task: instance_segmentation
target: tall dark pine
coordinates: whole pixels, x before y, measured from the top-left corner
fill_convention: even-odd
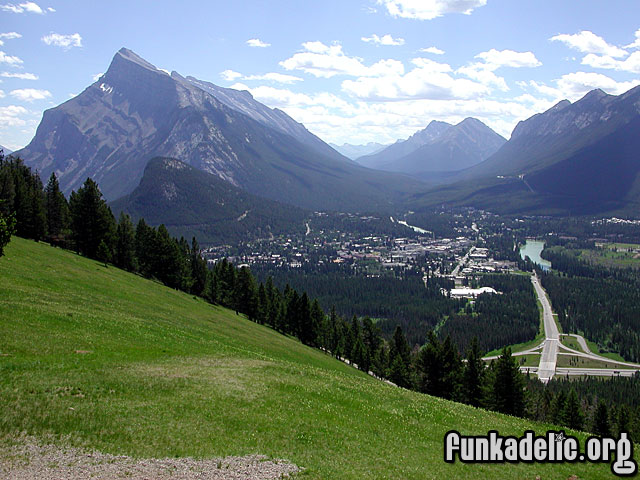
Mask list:
[[[496,361],[496,368],[492,386],[493,400],[493,408],[499,412],[517,416],[523,416],[525,404],[524,391],[524,381],[517,362],[512,355],[510,348],[504,347],[500,356]]]
[[[606,437],[610,436],[611,432],[607,405],[604,401],[600,400],[596,408],[593,424],[592,430],[595,435],[602,437]]]
[[[98,186],[92,179],[88,178],[78,191],[71,194],[69,205],[71,217],[72,230],[77,252],[91,258],[97,258],[97,253],[100,243],[104,242],[110,249],[113,245],[116,228],[115,220],[111,211],[104,200]]]
[[[52,173],[45,188],[45,204],[47,224],[47,238],[51,244],[59,245],[64,243],[64,238],[69,227],[69,209],[67,201],[60,189],[56,174]]]
[[[192,243],[190,251],[190,255],[191,277],[193,282],[191,288],[191,293],[197,295],[203,295],[206,286],[207,276],[207,265],[206,260],[202,258],[199,245],[194,235],[192,239]]]
[[[482,394],[482,388],[485,370],[484,362],[482,360],[477,338],[474,336],[467,351],[466,364],[464,368],[463,379],[464,399],[467,404],[477,407],[481,406]]]
[[[117,228],[116,239],[115,254],[113,258],[114,264],[118,267],[130,271],[135,271],[137,267],[136,254],[136,235],[133,224],[129,216],[121,212]]]

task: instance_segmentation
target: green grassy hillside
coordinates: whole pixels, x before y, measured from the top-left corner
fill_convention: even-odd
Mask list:
[[[517,435],[532,427],[532,423],[391,387],[300,343],[224,310],[147,280],[49,246],[13,238],[0,263],[0,439],[9,440],[22,432],[39,437],[51,434],[77,446],[140,457],[190,456],[203,457],[257,453],[290,460],[306,469],[301,478],[326,479],[398,478],[407,479],[452,478],[566,478],[575,473],[581,478],[610,478],[609,465],[576,464],[552,465],[448,465],[443,462],[443,435],[452,428],[466,434],[485,434],[490,429]],[[540,433],[548,426],[533,425]]]

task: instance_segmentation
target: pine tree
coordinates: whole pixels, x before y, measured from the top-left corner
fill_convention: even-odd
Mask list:
[[[158,249],[157,234],[154,228],[147,225],[144,219],[140,219],[136,227],[135,238],[135,253],[140,273],[146,277],[153,277],[157,270],[158,260]]]
[[[448,335],[442,345],[442,369],[441,392],[442,398],[453,400],[460,400],[462,396],[461,392],[462,370],[462,363],[459,355],[451,340]]]
[[[190,264],[191,270],[190,275],[192,280],[191,293],[195,295],[201,296],[204,294],[207,277],[207,265],[206,260],[202,258],[199,245],[194,235],[192,239],[192,244],[189,252],[190,256]]]
[[[432,330],[427,333],[427,344],[422,347],[419,352],[416,364],[418,381],[418,389],[423,393],[440,397],[443,393],[443,363],[442,346]]]
[[[136,252],[136,235],[133,224],[130,217],[122,212],[120,215],[119,222],[116,231],[116,240],[114,256],[114,264],[120,268],[132,272],[136,271],[137,267]]]
[[[467,351],[467,361],[464,369],[463,378],[464,400],[467,404],[477,407],[481,406],[482,398],[482,387],[484,379],[485,367],[481,357],[481,353],[479,347],[477,337],[474,336]]]
[[[68,233],[69,223],[69,209],[67,201],[63,194],[60,190],[58,181],[55,173],[52,173],[45,188],[45,205],[47,224],[47,239],[53,245],[64,245],[64,236]]]
[[[0,257],[4,256],[4,248],[9,242],[12,236],[15,231],[15,219],[13,215],[7,216],[0,211]]]
[[[390,368],[389,377],[395,376],[393,382],[405,388],[409,388],[412,383],[411,379],[412,375],[411,368],[411,354],[410,349],[401,327],[397,326],[395,329],[390,346],[389,359]]]
[[[583,423],[583,416],[579,401],[575,390],[572,388],[567,398],[563,413],[563,424],[568,427],[577,430],[581,430]]]
[[[254,279],[248,267],[243,267],[238,270],[236,282],[235,281],[234,303],[236,310],[247,315],[250,320],[255,320],[257,317],[257,290]]]
[[[611,433],[609,421],[609,416],[607,407],[606,403],[602,400],[600,400],[596,408],[592,429],[593,433],[598,436],[603,437],[608,437]]]
[[[523,416],[525,406],[524,389],[524,382],[517,362],[511,354],[511,349],[505,346],[500,356],[496,361],[496,367],[493,388],[493,396],[492,401],[493,407],[496,411],[516,416]]]
[[[91,258],[96,258],[98,247],[103,240],[110,251],[116,231],[116,224],[112,213],[103,198],[97,184],[88,177],[82,187],[71,195],[69,205],[71,216],[72,230],[77,252]]]

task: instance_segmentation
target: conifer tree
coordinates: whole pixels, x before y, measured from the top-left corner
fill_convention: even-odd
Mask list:
[[[563,424],[568,427],[577,430],[581,430],[583,423],[583,416],[578,398],[575,390],[572,388],[567,398],[563,413]]]
[[[522,416],[525,408],[524,387],[524,381],[517,362],[512,355],[510,348],[504,347],[500,356],[496,361],[496,367],[493,388],[493,396],[492,400],[493,408],[499,412],[517,416]]]
[[[71,195],[69,205],[71,216],[71,221],[74,241],[78,252],[90,258],[96,258],[99,245],[103,241],[111,252],[116,229],[115,220],[111,211],[104,200],[97,184],[92,179],[87,178],[82,187]]]
[[[120,268],[132,272],[136,271],[137,267],[136,252],[136,236],[133,224],[129,215],[121,212],[116,231],[116,242],[114,256],[114,264]]]
[[[481,406],[482,391],[482,387],[484,379],[485,368],[484,363],[481,358],[481,354],[478,343],[477,337],[473,336],[466,357],[467,361],[464,368],[463,378],[464,400],[467,404],[477,407]]]
[[[45,205],[47,224],[47,238],[51,244],[56,245],[64,244],[64,237],[69,227],[69,210],[67,201],[60,189],[56,174],[52,173],[45,188]]]
[[[191,291],[192,294],[200,296],[204,293],[206,285],[207,275],[207,264],[205,259],[201,255],[199,244],[194,236],[192,239],[192,244],[189,252],[190,258],[190,264],[191,270],[190,275],[192,280]]]
[[[596,408],[592,429],[593,433],[598,436],[602,437],[606,437],[610,436],[611,432],[609,420],[609,415],[606,403],[602,400],[600,400]]]

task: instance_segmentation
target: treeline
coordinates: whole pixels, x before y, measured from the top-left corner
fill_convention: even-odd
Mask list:
[[[452,288],[452,282],[446,278],[432,277],[427,281],[426,288],[421,275],[405,272],[401,278],[390,275],[377,277],[366,276],[356,273],[350,266],[327,265],[322,267],[274,268],[267,266],[256,266],[253,271],[259,279],[264,280],[272,275],[275,284],[281,287],[287,284],[318,299],[325,312],[334,307],[339,315],[349,318],[354,315],[361,317],[367,316],[377,319],[376,324],[387,339],[391,338],[397,325],[401,325],[410,345],[423,345],[426,340],[426,332],[434,328],[443,316],[455,314],[463,305],[463,301],[447,298],[441,294],[441,288]]]
[[[560,273],[549,272],[541,274],[541,281],[550,298],[564,331],[581,333],[590,340],[596,342],[604,350],[618,353],[626,359],[635,362],[640,361],[640,325],[637,320],[640,316],[640,276],[636,270],[629,269],[609,268],[588,264],[572,254],[568,254],[555,250],[545,251],[545,256]]]
[[[529,379],[527,383],[528,399],[527,416],[534,420],[547,422],[589,432],[601,436],[617,436],[623,431],[628,432],[633,441],[640,442],[640,374],[633,377],[617,377],[604,379],[596,377],[571,380],[555,376],[546,386],[537,380]]]
[[[536,297],[529,276],[519,275],[488,274],[482,275],[478,281],[472,282],[477,286],[490,286],[503,294],[480,294],[473,303],[469,302],[462,313],[449,317],[444,323],[438,332],[441,337],[450,336],[461,352],[465,351],[473,338],[477,338],[481,349],[486,352],[503,346],[525,342],[534,339],[538,332],[540,323]]]

